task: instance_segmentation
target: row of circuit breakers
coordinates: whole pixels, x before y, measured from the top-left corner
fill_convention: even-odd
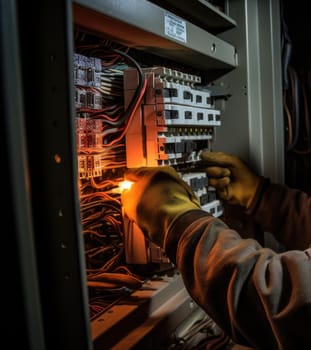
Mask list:
[[[167,165],[175,167],[182,177],[192,188],[200,200],[203,209],[215,216],[221,216],[223,209],[221,203],[216,197],[215,189],[208,185],[208,179],[204,171],[195,171],[195,165],[200,161],[200,152],[205,149],[210,149],[215,135],[215,128],[221,125],[220,111],[216,109],[210,91],[200,86],[201,80],[199,76],[164,67],[158,67],[142,68],[147,83],[147,87],[140,105],[136,110],[126,131],[124,144],[125,160],[124,167],[133,168],[144,166],[153,167]],[[105,119],[93,117],[103,109],[103,93],[107,95],[105,87],[104,69],[99,58],[87,57],[80,54],[74,54],[75,104],[77,110],[85,113],[77,113],[76,122],[76,132],[78,156],[78,172],[81,179],[87,179],[91,177],[100,177],[105,170],[103,159],[107,157],[110,148],[105,145],[105,136],[109,128],[105,127]],[[118,77],[122,77],[123,111],[127,109],[139,84],[139,75],[136,68],[126,67]],[[110,122],[109,127],[114,129]],[[116,81],[116,73],[113,80]]]

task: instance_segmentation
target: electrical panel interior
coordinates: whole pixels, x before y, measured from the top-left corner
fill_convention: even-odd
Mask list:
[[[147,240],[137,226],[123,217],[120,196],[124,172],[129,168],[172,166],[193,190],[199,199],[202,209],[217,217],[223,215],[223,207],[214,188],[210,186],[205,172],[200,167],[200,153],[205,150],[212,150],[217,131],[221,126],[221,111],[217,109],[212,91],[198,69],[153,55],[143,54],[139,51],[104,37],[90,34],[79,28],[75,28],[75,45],[73,59],[75,98],[75,128],[82,228],[84,242],[90,318],[93,336],[97,343],[107,345],[115,335],[115,324],[123,324],[125,319],[135,323],[139,316],[138,305],[132,306],[116,317],[109,314],[113,308],[127,298],[142,300],[152,299],[156,309],[161,307],[163,300],[157,297],[157,293],[163,294],[168,300],[178,292],[182,286],[181,277],[160,247]],[[184,319],[190,318],[198,332],[209,324],[212,337],[219,331],[213,322],[195,308],[184,313]],[[166,347],[176,348],[181,338],[176,329],[170,329],[175,336]],[[184,290],[180,300],[181,309],[184,302],[189,303],[189,297]],[[135,319],[131,318],[132,313],[136,314]]]
[[[29,4],[22,1],[3,2],[3,43],[6,48],[2,55],[3,73],[10,72],[10,78],[3,79],[4,95],[5,140],[10,141],[5,150],[12,178],[9,185],[12,205],[14,236],[7,234],[17,268],[18,283],[12,288],[22,295],[10,316],[19,313],[26,337],[19,337],[29,343],[38,339],[37,348],[51,347],[61,349],[89,349],[89,322],[94,349],[193,349],[202,338],[217,339],[221,332],[210,318],[193,302],[185,289],[180,274],[161,249],[147,240],[137,226],[123,217],[120,199],[121,185],[127,168],[144,166],[151,167],[172,166],[197,194],[203,209],[215,216],[223,217],[225,210],[200,165],[200,154],[204,149],[230,151],[258,164],[262,173],[271,171],[272,179],[282,178],[283,146],[282,99],[279,48],[279,1],[169,0],[75,0],[31,7],[36,17],[42,20],[29,22],[26,9]],[[241,230],[247,228],[243,221],[234,222]]]
[[[221,125],[221,113],[214,105],[213,97],[210,90],[202,84],[200,75],[166,66],[140,64],[127,48],[118,46],[114,42],[98,40],[98,44],[88,43],[86,34],[78,33],[77,37],[82,36],[82,44],[77,41],[73,59],[74,67],[75,100],[76,114],[75,121],[81,213],[85,248],[85,254],[90,302],[90,318],[94,319],[122,297],[140,289],[147,281],[160,274],[174,280],[175,268],[159,247],[152,243],[148,242],[135,224],[126,222],[122,215],[119,184],[123,181],[123,172],[128,168],[136,168],[142,166],[155,167],[169,165],[175,168],[185,182],[189,184],[198,197],[203,209],[216,216],[220,216],[223,210],[221,201],[217,197],[214,188],[209,186],[206,173],[197,169],[200,159],[200,152],[206,149],[211,150],[217,130]]]

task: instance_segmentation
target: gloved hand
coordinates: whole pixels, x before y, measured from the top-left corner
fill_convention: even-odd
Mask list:
[[[206,151],[201,153],[201,158],[205,167],[205,170],[208,176],[210,185],[216,188],[219,197],[230,204],[238,204],[245,208],[249,208],[253,200],[259,185],[261,181],[261,177],[251,170],[241,159],[236,156],[220,152],[210,152]]]
[[[164,247],[166,234],[170,225],[181,215],[189,210],[200,209],[200,204],[198,199],[190,187],[181,178],[174,168],[167,166],[159,167],[144,167],[128,170],[125,174],[125,179],[134,182],[130,189],[123,191],[121,195],[121,201],[125,215],[131,220],[135,222],[149,239],[161,247]]]

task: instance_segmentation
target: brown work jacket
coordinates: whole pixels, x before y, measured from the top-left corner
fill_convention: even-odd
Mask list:
[[[252,205],[246,212],[266,230],[270,232],[286,247],[285,251],[279,252],[263,246],[251,238],[243,239],[238,231],[231,229],[223,220],[211,216],[202,210],[192,210],[179,217],[171,226],[166,237],[165,248],[170,259],[175,263],[183,278],[185,286],[193,300],[237,343],[264,350],[298,350],[311,349],[311,198],[305,193],[280,185],[270,183],[267,179],[263,179]]]

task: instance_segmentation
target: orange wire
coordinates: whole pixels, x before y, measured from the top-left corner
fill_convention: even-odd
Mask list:
[[[127,131],[131,122],[140,103],[145,93],[147,85],[147,79],[145,79],[144,84],[142,88],[141,92],[139,96],[128,119],[128,121],[122,132],[119,137],[115,139],[109,143],[104,145],[104,147],[107,147],[113,145],[113,144],[118,142],[123,138]]]

